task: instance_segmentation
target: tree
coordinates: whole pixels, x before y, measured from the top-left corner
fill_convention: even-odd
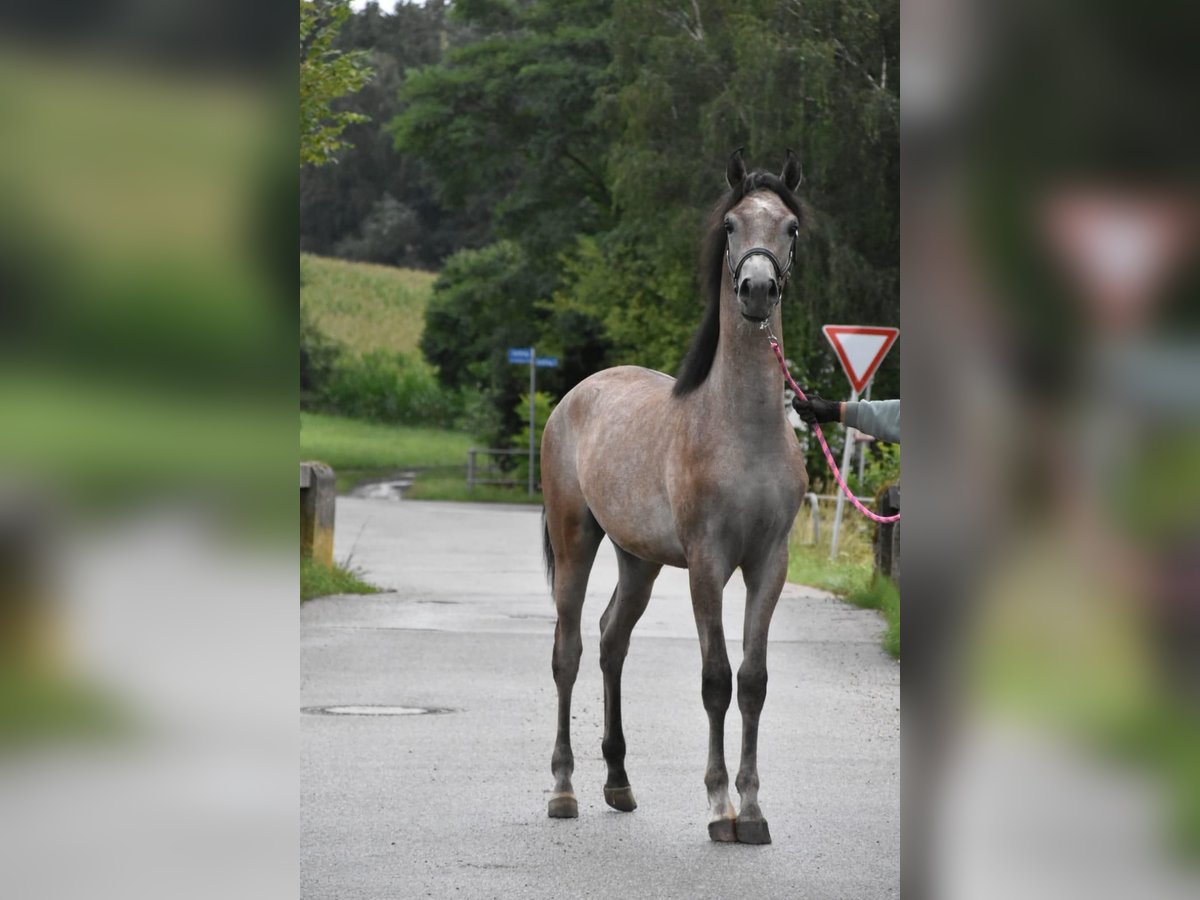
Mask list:
[[[492,240],[490,211],[480,205],[451,210],[438,200],[425,163],[413,155],[398,152],[388,125],[402,109],[400,91],[409,71],[438,63],[446,49],[461,42],[458,23],[448,22],[444,0],[427,0],[422,4],[398,2],[389,14],[372,2],[346,20],[333,45],[337,50],[367,52],[374,76],[361,90],[338,101],[339,108],[367,117],[345,128],[344,139],[351,145],[339,152],[337,165],[303,167],[300,172],[300,244],[303,251],[320,255],[345,256],[383,263],[437,269],[448,255],[462,248],[482,246]],[[378,229],[381,199],[387,195],[412,212],[416,227],[397,257],[395,247],[368,237]]]
[[[446,52],[435,62],[409,72],[400,90],[402,110],[389,127],[402,154],[422,164],[439,202],[484,223],[499,241],[476,256],[451,256],[426,320],[426,351],[448,385],[458,383],[485,346],[493,361],[504,347],[533,344],[562,358],[555,387],[567,389],[598,367],[634,362],[669,372],[676,367],[702,312],[695,262],[707,211],[723,190],[727,154],[743,144],[753,165],[779,170],[787,147],[799,151],[807,175],[800,191],[813,210],[813,230],[799,246],[784,319],[788,352],[802,380],[833,397],[845,386],[818,327],[830,321],[897,324],[899,284],[898,0],[458,0],[451,9]],[[501,360],[471,371],[477,387],[492,392],[497,414],[512,428],[513,379]],[[898,396],[898,353],[892,353],[876,378],[877,395]],[[487,302],[500,303],[500,321],[482,310]]]
[[[366,116],[347,110],[335,111],[332,107],[334,101],[360,90],[373,75],[363,51],[344,52],[334,48],[334,41],[342,25],[351,14],[348,0],[300,0],[300,61],[299,84],[300,118],[300,164],[321,166],[335,161],[337,152],[349,145],[341,136],[347,125],[365,121]]]
[[[523,249],[515,242],[501,241],[478,250],[463,250],[449,258],[435,286],[427,311],[420,347],[427,360],[438,368],[440,380],[448,389],[464,391],[468,396],[482,396],[493,409],[493,414],[479,419],[492,424],[494,432],[479,435],[498,447],[521,426],[521,420],[512,411],[528,381],[527,371],[507,363],[507,347],[528,347],[535,343],[541,324],[538,311],[532,307],[532,298],[536,296],[536,282]]]
[[[592,233],[611,226],[611,196],[603,173],[609,133],[594,100],[608,73],[609,55],[606,37],[609,4],[592,0],[538,0],[521,4],[496,0],[473,0],[455,4],[451,13],[466,41],[448,52],[438,64],[410,72],[400,90],[404,108],[390,126],[398,149],[421,160],[433,177],[439,201],[450,207],[479,210],[479,215],[491,218],[496,237],[519,242],[545,278],[553,278],[557,255],[578,233]]]

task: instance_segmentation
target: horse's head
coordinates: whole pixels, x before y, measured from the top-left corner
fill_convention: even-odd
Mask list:
[[[747,172],[740,148],[731,157],[725,174],[730,187],[712,210],[700,255],[701,287],[706,303],[704,316],[679,371],[673,393],[681,397],[695,390],[708,378],[718,347],[723,320],[738,327],[745,320],[766,324],[782,298],[791,268],[797,238],[807,230],[810,216],[795,192],[801,181],[800,162],[789,149],[781,175],[760,171]]]
[[[802,178],[800,162],[790,149],[780,176],[757,172],[747,174],[740,147],[730,158],[726,174],[731,191],[721,224],[725,237],[725,264],[739,311],[744,318],[757,322],[765,322],[779,303],[791,269],[797,237],[805,224],[803,208],[793,194]]]

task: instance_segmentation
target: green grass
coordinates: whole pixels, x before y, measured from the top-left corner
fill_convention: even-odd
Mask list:
[[[844,513],[837,560],[829,560],[829,538],[832,526],[833,508],[821,509],[821,544],[803,543],[811,532],[811,513],[805,507],[798,517],[789,544],[788,582],[812,586],[836,594],[851,605],[879,611],[888,625],[881,644],[893,658],[900,658],[900,601],[898,588],[885,577],[875,577],[871,542],[871,528],[863,523],[859,514],[850,508]]]
[[[336,416],[301,412],[300,417],[300,459],[305,460],[321,460],[336,470],[373,470],[384,472],[407,468],[426,468],[440,466],[466,466],[467,450],[479,443],[466,434],[442,429],[385,425],[354,420]]]
[[[885,576],[879,575],[870,579],[866,587],[859,587],[846,594],[844,599],[857,607],[878,610],[888,624],[882,640],[884,649],[894,658],[900,659],[900,599],[899,592],[895,584]]]
[[[378,349],[419,356],[418,344],[423,328],[423,317],[436,277],[436,273],[327,258],[303,254],[300,258],[301,276],[301,303],[323,333],[359,353]]]
[[[381,589],[363,580],[357,571],[336,563],[330,568],[310,558],[302,558],[300,585],[302,602],[317,597],[338,594],[363,594],[380,593]]]
[[[323,414],[301,413],[300,459],[323,461],[335,469],[338,491],[344,493],[359,483],[385,478],[400,470],[417,470],[417,479],[406,495],[409,499],[540,504],[542,499],[540,492],[530,497],[525,489],[483,485],[468,491],[465,477],[468,449],[480,446],[479,441],[459,432],[440,429],[383,425]]]
[[[814,546],[797,542],[794,535],[789,550],[788,581],[815,587],[843,596],[865,589],[871,580],[872,566],[869,561],[843,558],[840,553],[838,561],[831,561],[828,557],[828,545]]]
[[[542,504],[542,494],[538,492],[531,496],[527,491],[527,487],[513,488],[491,485],[479,485],[468,491],[464,469],[460,468],[451,471],[446,470],[419,473],[415,483],[405,496],[410,500],[440,500],[470,502],[501,502],[537,505]]]

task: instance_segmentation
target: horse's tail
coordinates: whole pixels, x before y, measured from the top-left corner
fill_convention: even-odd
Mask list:
[[[554,587],[555,567],[555,558],[547,524],[545,507],[543,507],[542,514],[542,531],[544,563],[548,582],[552,592]]]

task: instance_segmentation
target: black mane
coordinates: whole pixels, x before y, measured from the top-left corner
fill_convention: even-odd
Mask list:
[[[746,175],[740,185],[727,191],[713,207],[702,244],[699,267],[701,291],[706,301],[704,315],[679,369],[672,395],[677,397],[686,395],[702,385],[709,375],[718,346],[720,326],[719,308],[721,285],[726,272],[725,254],[726,240],[724,221],[726,214],[752,192],[765,189],[774,192],[797,218],[802,233],[808,228],[810,217],[802,202],[787,187],[779,176],[761,171],[755,171]]]

